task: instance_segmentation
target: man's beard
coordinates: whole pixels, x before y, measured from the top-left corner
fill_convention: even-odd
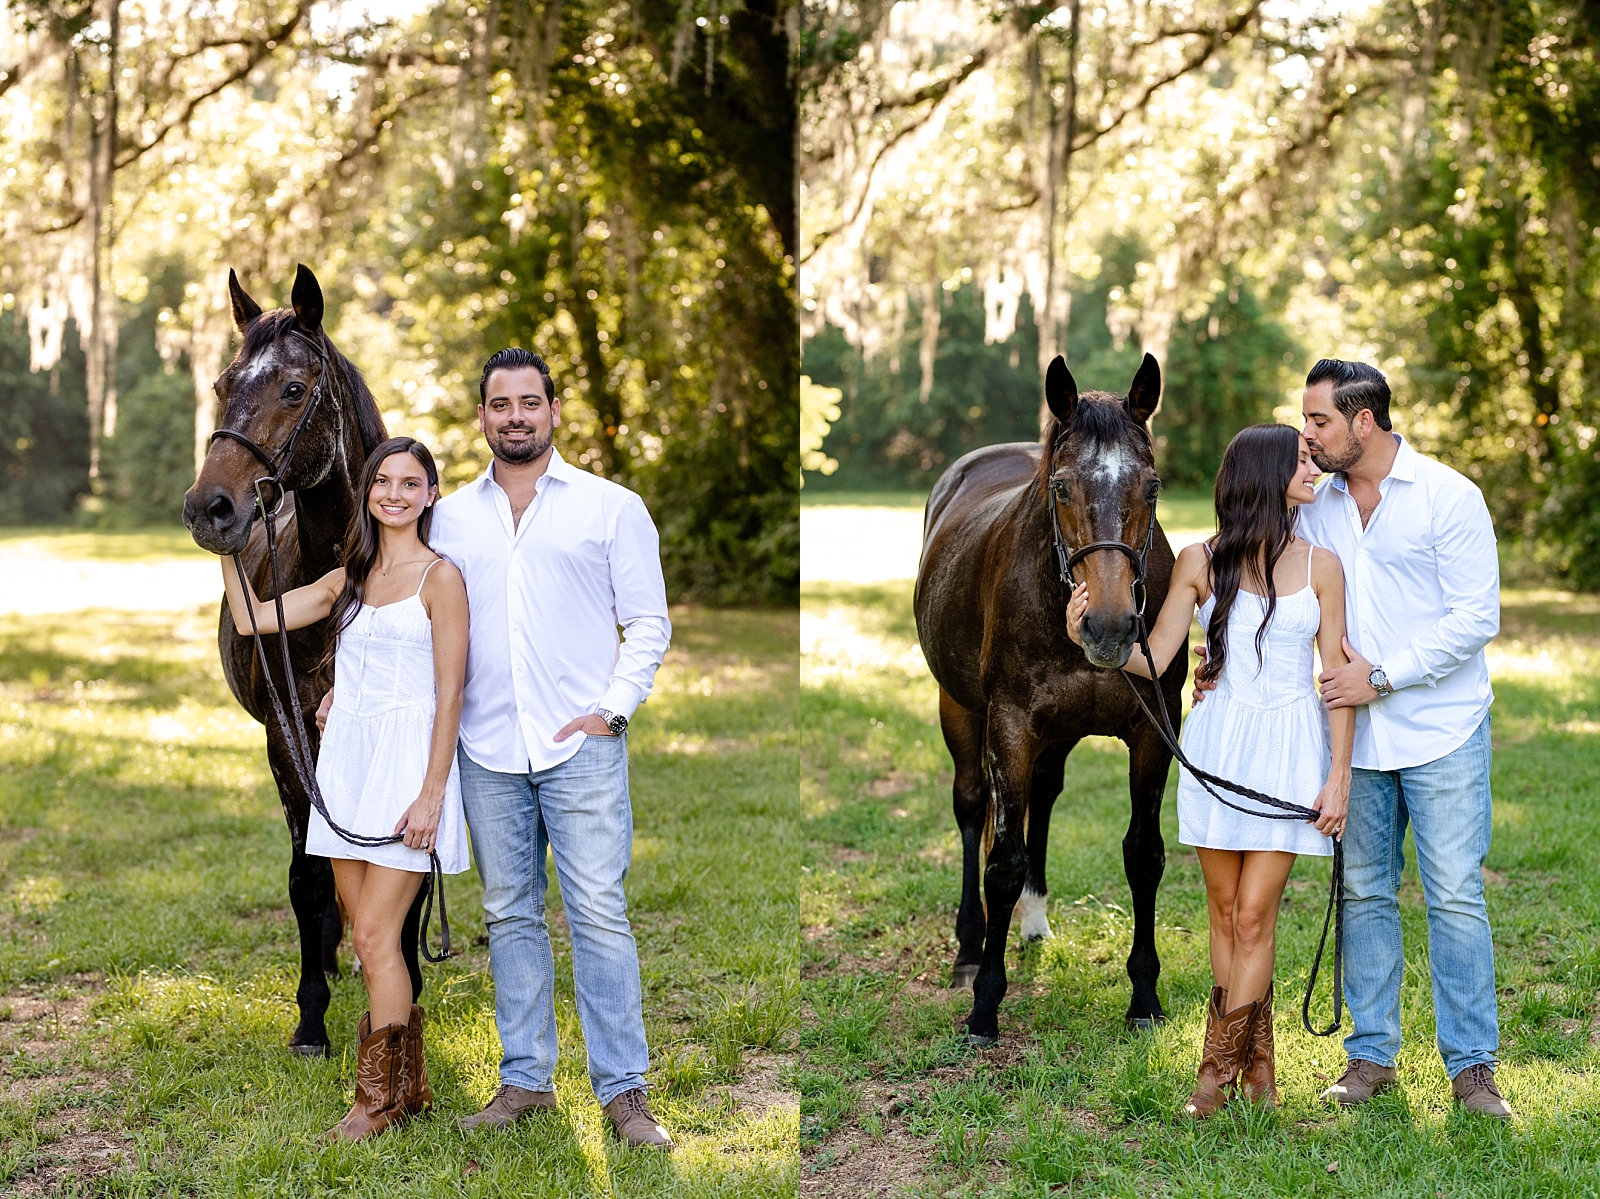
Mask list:
[[[522,444],[507,443],[503,434],[511,430],[502,429],[492,438],[488,438],[491,450],[495,457],[513,465],[521,465],[538,459],[550,449],[553,437],[553,431],[540,438],[537,431],[531,428],[514,430],[529,432],[530,438]]]
[[[1330,473],[1345,472],[1359,461],[1363,454],[1363,447],[1359,440],[1351,432],[1347,432],[1344,444],[1337,449],[1325,444],[1311,455],[1313,463],[1323,471]]]

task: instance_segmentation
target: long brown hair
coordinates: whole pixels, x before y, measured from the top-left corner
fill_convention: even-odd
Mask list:
[[[423,467],[430,488],[436,488],[438,483],[436,464],[428,448],[414,438],[397,435],[376,445],[366,459],[358,486],[358,503],[344,541],[344,584],[330,611],[325,653],[317,668],[317,675],[324,685],[329,681],[340,635],[356,617],[364,603],[365,584],[376,559],[380,542],[377,522],[370,512],[369,499],[377,473],[386,459],[397,454],[409,454]],[[431,504],[421,512],[416,529],[419,541],[427,547],[433,512]]]
[[[1273,580],[1275,567],[1294,538],[1296,512],[1287,505],[1286,492],[1298,469],[1301,440],[1298,430],[1283,424],[1261,424],[1242,429],[1227,446],[1217,477],[1213,496],[1219,531],[1211,543],[1210,577],[1215,604],[1207,628],[1207,657],[1196,678],[1206,682],[1220,678],[1227,655],[1228,620],[1245,576],[1258,582],[1267,602],[1266,613],[1254,640],[1259,663],[1262,659],[1264,637],[1278,601]]]

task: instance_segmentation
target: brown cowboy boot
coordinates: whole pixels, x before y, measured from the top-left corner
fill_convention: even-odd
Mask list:
[[[393,1024],[372,1032],[369,1013],[364,1015],[358,1026],[359,1038],[355,1103],[349,1113],[325,1135],[343,1140],[358,1141],[382,1131],[403,1119],[405,1114],[400,1105],[400,1087],[406,1054],[407,1025]]]
[[[1224,1014],[1222,1008],[1227,994],[1221,987],[1214,987],[1208,1007],[1206,1037],[1195,1089],[1184,1109],[1187,1115],[1202,1119],[1208,1117],[1224,1106],[1237,1078],[1241,1064],[1247,1055],[1254,1018],[1259,1002],[1249,1004]]]
[[[433,1099],[426,1066],[423,1035],[425,1012],[421,1006],[413,1003],[407,1028],[406,1049],[405,1085],[399,1097],[402,1111],[407,1116],[420,1114],[432,1105]]]
[[[1280,1104],[1275,1078],[1275,1049],[1273,1031],[1273,994],[1270,984],[1268,994],[1258,1004],[1253,1023],[1248,1052],[1242,1064],[1239,1077],[1239,1091],[1246,1099],[1274,1109]]]

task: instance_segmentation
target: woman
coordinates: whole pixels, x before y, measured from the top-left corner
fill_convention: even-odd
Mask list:
[[[455,755],[468,639],[467,595],[461,574],[427,547],[432,505],[438,500],[437,471],[428,449],[410,437],[395,437],[373,449],[359,484],[365,502],[351,521],[343,566],[283,596],[285,624],[291,631],[331,617],[324,667],[336,665],[338,688],[319,753],[317,782],[334,823],[369,838],[400,833],[402,841],[372,848],[350,845],[313,809],[306,852],[331,858],[339,893],[353,920],[353,937],[369,996],[369,1010],[359,1023],[356,1104],[328,1135],[357,1141],[425,1109],[432,1101],[423,1058],[423,1009],[412,1002],[411,982],[400,949],[401,926],[430,866],[428,850],[435,850],[446,873],[466,870],[468,855]],[[278,631],[275,606],[243,592],[231,557],[222,566],[232,618],[242,635],[251,632],[251,610],[261,632]]]
[[[1221,804],[1185,771],[1180,772],[1178,795],[1180,842],[1195,847],[1207,885],[1213,984],[1197,1085],[1184,1111],[1202,1119],[1224,1105],[1236,1084],[1246,1098],[1276,1106],[1272,997],[1275,922],[1282,894],[1296,854],[1331,855],[1330,836],[1342,836],[1349,795],[1355,712],[1346,707],[1327,713],[1314,687],[1313,638],[1327,669],[1344,665],[1344,583],[1338,558],[1295,537],[1295,508],[1315,499],[1312,484],[1319,472],[1300,433],[1285,425],[1260,425],[1241,430],[1226,449],[1214,489],[1218,532],[1208,543],[1189,546],[1179,555],[1150,643],[1158,675],[1185,649],[1194,611],[1206,633],[1206,656],[1197,676],[1218,685],[1183,725],[1181,743],[1187,757],[1200,769],[1321,813],[1314,823],[1258,819]],[[1081,645],[1079,625],[1087,606],[1087,584],[1077,585],[1068,608],[1068,636]],[[1127,663],[1129,672],[1150,677],[1141,653]]]

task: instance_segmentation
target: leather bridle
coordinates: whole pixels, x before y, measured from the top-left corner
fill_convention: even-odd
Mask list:
[[[281,656],[294,720],[290,719],[268,665],[262,634],[256,621],[254,605],[248,605],[253,640],[273,711],[290,749],[291,766],[313,806],[334,833],[351,845],[373,848],[402,842],[404,834],[372,836],[347,830],[332,819],[321,793],[294,675],[283,604],[284,591],[276,539],[276,523],[286,492],[282,482],[300,440],[324,394],[322,384],[330,369],[330,358],[323,344],[296,329],[289,330],[316,350],[321,364],[306,405],[284,446],[274,455],[243,433],[223,427],[212,433],[211,443],[222,437],[243,445],[266,467],[268,474],[254,481],[256,508],[263,521],[272,578]],[[442,866],[435,846],[429,846],[429,875],[423,884],[424,908],[418,933],[422,957],[436,963],[451,957],[451,937],[445,902]],[[441,927],[440,952],[436,955],[429,950],[427,937],[435,897],[438,902]],[[238,554],[232,555],[243,595],[253,594]],[[276,489],[276,501],[269,506],[261,488],[265,483]]]
[[[1133,564],[1135,577],[1130,589],[1137,616],[1142,620],[1145,612],[1147,599],[1146,575],[1148,555],[1151,551],[1156,523],[1155,502],[1150,500],[1146,537],[1142,549],[1138,550],[1121,541],[1097,541],[1074,550],[1066,543],[1059,519],[1058,504],[1066,500],[1066,483],[1058,478],[1052,477],[1048,485],[1054,549],[1058,563],[1060,579],[1070,590],[1075,587],[1074,567],[1091,553],[1108,550],[1123,553]]]

